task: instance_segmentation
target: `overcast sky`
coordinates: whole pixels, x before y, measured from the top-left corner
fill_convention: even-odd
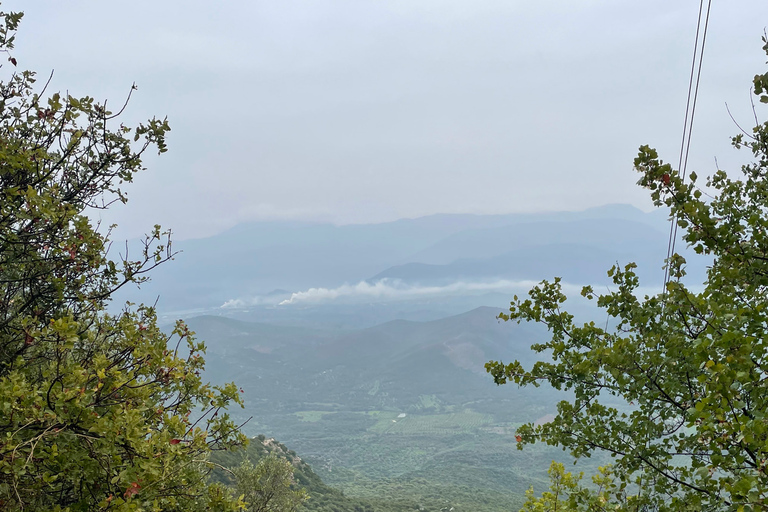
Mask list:
[[[127,2],[38,0],[34,2],[6,1],[2,9],[26,11],[14,51],[20,66],[46,75],[55,69],[53,88],[120,103],[134,81],[139,87],[126,116],[128,121],[167,115],[172,127],[168,154],[146,159],[147,169],[128,190],[130,203],[111,212],[107,220],[121,224],[121,236],[136,236],[155,223],[174,228],[179,239],[210,235],[243,221],[290,218],[352,223],[389,220],[441,212],[492,213],[579,209],[610,203],[630,203],[649,210],[647,194],[636,186],[631,164],[640,143],[658,147],[665,160],[677,162],[699,3],[695,1],[579,0],[405,0],[135,1]],[[701,175],[715,170],[715,156],[724,169],[748,158],[730,149],[729,137],[737,131],[724,108],[726,101],[739,121],[751,127],[750,77],[766,68],[760,39],[768,22],[768,3],[763,0],[713,2],[690,164]]]

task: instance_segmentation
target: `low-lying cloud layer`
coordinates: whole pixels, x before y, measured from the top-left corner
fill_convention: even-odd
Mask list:
[[[539,283],[531,280],[458,281],[444,285],[423,285],[404,282],[398,279],[385,278],[373,283],[362,281],[356,284],[344,284],[335,288],[314,287],[306,290],[277,296],[257,296],[249,298],[238,298],[229,300],[222,304],[221,309],[237,309],[255,306],[274,305],[284,306],[300,304],[349,303],[370,301],[385,302],[414,299],[468,295],[495,292],[515,292],[526,291]],[[582,287],[563,283],[563,287],[569,292],[578,292]]]
[[[305,291],[296,292],[291,294],[290,298],[281,301],[279,305],[287,305],[305,303],[322,303],[346,299],[361,300],[392,301],[426,297],[449,296],[479,293],[484,292],[501,292],[517,290],[523,288],[528,289],[535,285],[535,281],[520,281],[500,280],[484,282],[473,282],[459,281],[445,285],[435,286],[429,286],[408,284],[399,280],[383,279],[374,283],[363,281],[356,284],[345,284],[335,288],[311,288]]]
[[[424,285],[408,283],[398,279],[385,278],[374,283],[363,281],[356,284],[344,284],[335,288],[314,287],[306,290],[290,293],[232,299],[222,304],[221,309],[239,309],[256,306],[280,306],[326,304],[330,303],[389,302],[414,299],[465,296],[494,292],[524,294],[541,282],[532,280],[514,280],[500,279],[488,281],[458,281],[443,285]],[[584,285],[561,282],[562,291],[569,297],[578,298]],[[637,290],[640,295],[653,295],[661,291],[654,287],[641,287]],[[690,291],[699,292],[700,286],[692,286]],[[608,293],[608,288],[602,290],[596,289],[597,293]]]
[[[255,296],[248,298],[237,298],[228,300],[219,307],[222,309],[240,309],[258,306],[273,306],[277,305],[283,301],[284,296],[280,297],[270,296]]]

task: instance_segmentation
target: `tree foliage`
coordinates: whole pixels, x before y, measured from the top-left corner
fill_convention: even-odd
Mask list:
[[[603,328],[592,322],[581,325],[562,307],[566,299],[559,279],[542,283],[530,291],[527,300],[515,298],[503,320],[543,322],[551,331],[551,340],[533,346],[534,351],[551,353],[552,360],[539,362],[526,371],[519,363],[489,362],[486,366],[498,384],[537,385],[544,380],[557,389],[571,390],[574,399],[560,402],[555,420],[542,426],[526,425],[519,430],[521,446],[541,440],[568,450],[576,457],[588,456],[595,450],[605,450],[615,457],[614,470],[622,485],[634,485],[642,502],[664,510],[765,510],[768,506],[768,138],[768,123],[758,123],[753,129],[733,137],[733,146],[750,150],[754,160],[732,175],[720,169],[701,186],[695,173],[688,181],[647,146],[641,147],[634,166],[641,176],[639,184],[648,189],[656,206],[667,206],[683,234],[683,239],[695,252],[714,259],[702,287],[685,285],[685,259],[676,253],[667,263],[671,278],[662,294],[640,296],[634,263],[609,270],[615,289],[603,295],[586,286],[581,294],[606,311],[616,328]],[[754,90],[762,103],[768,102],[768,73],[754,77]],[[625,406],[606,405],[605,396],[621,397]]]
[[[246,504],[242,509],[250,512],[295,512],[308,497],[307,493],[302,489],[292,489],[294,468],[290,461],[271,454],[257,462],[255,467],[248,459],[232,470],[235,478],[235,494],[239,495]]]
[[[575,512],[581,510],[588,510],[594,512],[613,511],[622,509],[643,510],[645,505],[640,501],[641,497],[631,493],[616,477],[611,467],[599,467],[599,473],[592,478],[592,486],[582,485],[583,473],[575,474],[565,471],[564,464],[553,461],[548,470],[550,478],[550,489],[537,498],[532,487],[526,492],[526,501],[521,512]]]
[[[204,347],[180,321],[170,337],[160,330],[152,307],[129,307],[115,316],[105,312],[112,293],[125,284],[143,281],[145,273],[172,256],[169,236],[157,227],[145,238],[143,251],[134,259],[110,260],[108,233],[93,225],[86,211],[127,199],[120,187],[142,169],[142,155],[152,147],[164,153],[168,122],[155,118],[132,129],[119,123],[119,115],[92,98],[37,92],[34,72],[16,70],[16,61],[10,54],[21,13],[0,13],[0,50],[8,55],[6,80],[0,84],[0,510],[189,510],[234,507],[226,491],[206,485],[207,455],[211,450],[241,442],[243,438],[224,410],[229,404],[242,402],[234,384],[214,388],[201,380]]]

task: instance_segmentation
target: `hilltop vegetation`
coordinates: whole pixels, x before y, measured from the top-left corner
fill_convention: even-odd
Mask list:
[[[301,507],[306,510],[322,512],[328,511],[341,512],[368,512],[374,510],[372,505],[362,500],[349,499],[340,491],[326,485],[307,463],[300,458],[296,453],[274,439],[261,435],[252,439],[247,448],[235,451],[215,453],[212,458],[214,462],[230,469],[236,468],[245,461],[257,465],[267,457],[274,456],[287,461],[292,465],[294,485],[299,488],[306,490],[310,498]],[[212,479],[226,485],[234,485],[236,481],[231,473],[219,469],[212,472]]]

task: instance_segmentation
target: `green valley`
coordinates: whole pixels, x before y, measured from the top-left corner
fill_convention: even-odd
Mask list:
[[[536,328],[499,324],[496,308],[480,308],[464,314],[427,322],[393,321],[362,330],[312,329],[244,322],[221,317],[197,317],[188,322],[208,342],[207,375],[212,381],[234,379],[244,389],[245,411],[233,411],[237,422],[252,418],[244,427],[245,433],[276,438],[300,455],[324,481],[350,498],[366,500],[378,511],[400,503],[406,509],[473,511],[515,510],[524,502],[524,492],[532,485],[539,489],[547,484],[546,468],[553,459],[571,461],[562,451],[539,445],[518,451],[515,430],[524,422],[549,420],[561,395],[543,388],[536,391],[496,387],[484,372],[483,364],[493,357],[515,357],[530,361],[528,346],[546,333]]]

